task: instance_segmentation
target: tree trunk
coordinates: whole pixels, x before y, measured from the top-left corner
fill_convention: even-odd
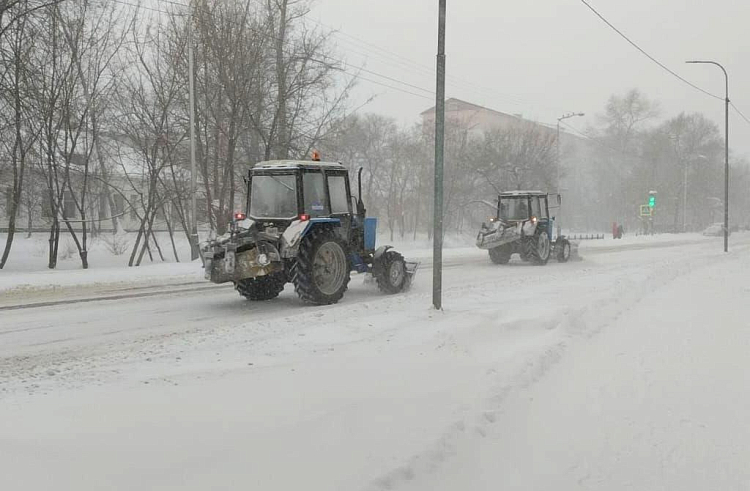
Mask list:
[[[287,126],[287,93],[286,68],[284,65],[284,49],[287,24],[287,10],[288,0],[282,0],[279,4],[279,23],[275,46],[276,56],[277,96],[278,107],[277,108],[277,145],[276,158],[281,159],[287,159],[289,155],[289,129]]]

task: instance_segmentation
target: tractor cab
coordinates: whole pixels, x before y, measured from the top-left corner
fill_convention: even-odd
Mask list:
[[[496,220],[500,220],[508,222],[522,222],[532,220],[543,220],[549,218],[548,195],[538,191],[515,191],[511,192],[501,193],[498,198],[498,207]]]
[[[296,221],[307,222],[335,221],[342,238],[349,239],[353,213],[348,170],[342,164],[316,161],[270,161],[259,163],[249,171],[247,179],[247,217],[257,222],[273,222],[279,226],[284,227]]]

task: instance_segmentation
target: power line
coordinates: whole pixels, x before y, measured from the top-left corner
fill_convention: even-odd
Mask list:
[[[413,92],[394,86],[387,84],[352,73],[342,69],[341,71],[348,74],[353,77],[361,79],[378,85],[395,90],[418,97],[432,101],[433,100],[431,97]]]
[[[652,56],[633,41],[611,23],[601,14],[585,0],[579,0],[606,24],[630,44],[644,55],[663,69],[675,77],[691,87],[709,96],[719,100],[724,100],[724,98],[711,93],[692,83],[676,73]]]
[[[167,11],[158,9],[153,7],[149,7],[138,4],[133,3],[123,0],[111,0],[112,2],[136,8],[137,9],[141,9],[160,13],[170,15],[174,15],[183,16],[186,14],[179,14],[172,12]],[[158,0],[161,1],[167,1],[165,0]],[[170,3],[176,3],[174,2],[167,2]]]
[[[328,29],[332,30],[333,34],[337,36],[347,38],[342,42],[349,43],[351,47],[352,42],[362,45],[353,44],[359,49],[363,49],[375,55],[386,59],[392,63],[397,63],[406,66],[408,69],[423,72],[419,73],[434,77],[436,73],[434,68],[418,62],[412,59],[391,51],[335,28],[317,20],[310,18],[308,20]],[[502,94],[498,94],[496,90],[488,88],[471,81],[463,79],[459,77],[448,75],[447,78],[450,79],[447,83],[455,87],[476,91],[480,98],[487,99],[487,94],[491,94],[491,98],[497,98],[506,99],[508,103],[524,107],[527,107],[534,104],[529,101],[521,97]],[[360,53],[361,56],[367,56]],[[348,48],[351,51],[355,51]]]
[[[730,102],[731,107],[740,115],[742,119],[744,119],[749,125],[750,123],[750,119],[743,114],[735,105],[733,102]]]

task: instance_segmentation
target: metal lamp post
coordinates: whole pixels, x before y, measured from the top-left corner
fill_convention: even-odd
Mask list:
[[[560,174],[561,161],[560,154],[561,156],[560,143],[560,123],[562,120],[574,117],[581,117],[585,115],[584,113],[566,113],[557,119],[556,153],[557,189],[557,193],[560,194],[560,182],[561,172]]]
[[[721,69],[725,76],[725,182],[724,205],[724,252],[728,252],[729,218],[729,106],[730,100],[728,94],[728,76],[727,72],[723,66],[717,62],[704,60],[685,61],[691,64],[712,64],[717,66]]]
[[[446,0],[439,0],[438,45],[436,75],[436,109],[435,132],[435,156],[434,189],[433,245],[433,307],[439,311],[442,307],[442,257],[443,235],[443,175],[444,153],[445,105],[445,45],[446,23]]]
[[[194,73],[193,28],[192,7],[192,0],[189,6],[191,14],[188,18],[188,48],[189,82],[189,102],[190,146],[191,168],[191,183],[190,192],[191,196],[190,229],[191,260],[196,260],[199,256],[197,221],[197,199],[196,195],[197,189],[196,157],[195,140],[195,122]]]

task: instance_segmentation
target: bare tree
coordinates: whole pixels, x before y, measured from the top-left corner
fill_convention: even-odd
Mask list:
[[[10,115],[10,120],[2,125],[12,131],[12,135],[7,141],[3,139],[5,153],[9,156],[12,179],[10,206],[8,212],[8,233],[0,262],[0,269],[4,268],[11,250],[16,230],[16,221],[21,202],[24,179],[31,149],[39,135],[31,125],[31,120],[26,98],[29,74],[29,53],[33,48],[34,30],[35,26],[26,14],[15,13],[16,9],[3,9],[3,13],[18,16],[18,20],[9,25],[2,33],[9,34],[7,50],[2,48],[3,65],[10,68],[4,72],[1,80],[3,103]],[[23,12],[29,12],[30,5],[26,2],[15,2],[13,6]]]

